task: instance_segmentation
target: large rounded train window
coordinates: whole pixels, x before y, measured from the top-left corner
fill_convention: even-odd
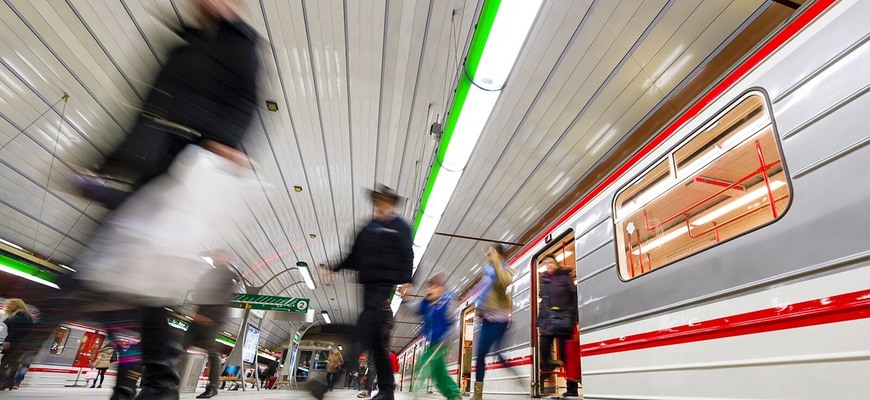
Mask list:
[[[753,92],[745,95],[692,135],[667,156],[619,191],[614,202],[614,220],[620,273],[623,279],[631,279],[721,243],[779,218],[788,206],[791,195],[791,188],[785,172],[771,116],[762,93]]]

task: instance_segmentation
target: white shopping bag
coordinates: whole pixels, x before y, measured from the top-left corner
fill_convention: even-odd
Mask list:
[[[158,178],[141,189],[130,198],[106,221],[79,266],[79,278],[94,290],[117,295],[137,305],[158,306],[182,304],[187,291],[193,288],[204,272],[211,268],[199,255],[206,245],[219,240],[217,227],[230,223],[230,215],[243,205],[242,196],[245,190],[256,182],[252,172],[198,146],[188,146],[177,158],[167,174]]]

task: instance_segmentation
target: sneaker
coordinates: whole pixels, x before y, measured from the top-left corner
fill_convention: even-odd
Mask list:
[[[359,398],[371,398],[370,392],[367,390],[362,390],[362,391],[358,393],[356,397]]]

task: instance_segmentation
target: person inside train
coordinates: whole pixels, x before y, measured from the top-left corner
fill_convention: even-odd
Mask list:
[[[6,317],[3,321],[7,329],[7,335],[2,345],[2,366],[0,366],[0,390],[8,389],[12,390],[15,385],[15,376],[19,370],[22,359],[25,355],[27,347],[23,344],[29,335],[32,326],[34,322],[23,300],[18,298],[12,298],[6,300],[4,307],[4,313]]]
[[[96,376],[90,388],[101,388],[107,371],[111,365],[116,359],[116,345],[111,340],[107,340],[97,353],[96,357],[93,361],[89,361],[90,365],[97,370],[97,378]]]
[[[547,269],[541,273],[539,291],[539,309],[537,320],[540,336],[540,357],[542,374],[551,374],[558,364],[564,362],[566,343],[573,335],[577,321],[577,297],[576,288],[568,270],[559,266],[557,260],[551,255],[546,255],[541,262]],[[562,396],[569,397],[578,397],[578,382],[568,380],[567,385],[567,390]],[[555,340],[559,354],[559,361],[553,360],[552,347]]]
[[[197,398],[210,398],[218,395],[218,389],[220,381],[221,361],[221,355],[218,344],[215,340],[229,316],[229,309],[228,305],[232,297],[235,284],[236,275],[230,268],[231,254],[222,248],[211,253],[213,269],[204,276],[200,283],[201,288],[197,288],[195,301],[198,305],[194,319],[185,333],[183,344],[184,349],[194,346],[205,350],[208,354],[208,383],[204,392],[197,396]]]
[[[486,369],[485,359],[490,350],[498,347],[507,330],[511,318],[512,304],[512,296],[508,291],[508,286],[513,282],[513,272],[506,264],[503,245],[493,244],[487,249],[481,279],[472,291],[477,294],[475,304],[476,310],[481,320],[481,327],[476,341],[477,345],[474,391],[470,400],[482,400],[484,380]],[[507,365],[506,361],[501,354],[497,352],[497,357],[502,364]]]
[[[451,378],[447,369],[447,355],[449,351],[449,337],[454,324],[451,312],[454,307],[453,300],[456,294],[445,287],[445,277],[441,274],[436,274],[427,280],[424,287],[425,294],[416,311],[423,318],[423,325],[422,332],[428,343],[415,368],[415,376],[413,382],[423,382],[431,378],[439,392],[448,400],[461,400],[461,395],[459,388],[454,379]]]
[[[401,285],[399,292],[404,295],[411,288],[413,269],[413,255],[411,230],[410,225],[395,213],[396,206],[401,198],[394,190],[384,185],[380,185],[377,189],[370,192],[373,205],[373,218],[357,235],[349,255],[330,271],[325,271],[327,280],[337,271],[345,269],[356,270],[360,281],[364,286],[363,301],[363,310],[358,319],[356,330],[358,336],[348,359],[349,369],[354,369],[362,352],[367,349],[377,371],[379,391],[374,400],[393,400],[395,384],[388,351],[389,336],[393,325],[393,315],[390,305],[390,298],[395,293],[397,285]],[[318,399],[322,398],[326,387],[311,380],[312,385],[307,385],[312,395]]]

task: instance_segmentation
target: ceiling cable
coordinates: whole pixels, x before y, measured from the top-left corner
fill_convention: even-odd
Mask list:
[[[48,172],[47,180],[45,185],[46,189],[43,193],[42,206],[41,206],[38,220],[42,222],[47,197],[49,190],[50,183],[56,157],[56,153],[62,130],[62,126],[65,119],[65,110],[68,103],[69,96],[65,91],[60,101],[64,102],[57,128],[57,134],[51,155],[51,159]],[[38,237],[39,228],[41,224],[37,223],[34,236],[33,247],[35,250]],[[35,119],[28,127],[34,124],[36,121]],[[22,134],[24,132],[23,128],[21,132]],[[63,238],[59,241],[62,242]],[[50,109],[54,107],[53,105]],[[72,227],[70,227],[71,232]]]
[[[61,98],[58,101],[51,105],[35,119],[26,126],[20,129],[18,133],[7,141],[3,146],[0,146],[0,150],[2,150],[13,141],[19,137],[20,135],[25,133],[25,131],[33,125],[47,113],[55,108],[54,107],[62,101],[66,102],[70,96],[66,93],[65,92]]]

